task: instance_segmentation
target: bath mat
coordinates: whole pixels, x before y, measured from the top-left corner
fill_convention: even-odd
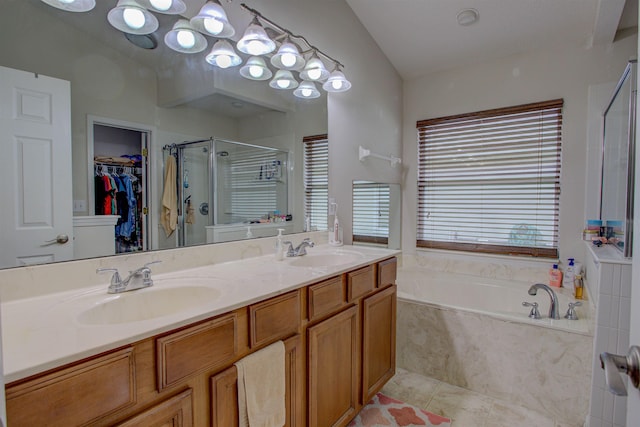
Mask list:
[[[405,427],[421,426],[430,427],[450,427],[451,423],[450,419],[437,415],[408,404],[389,397],[381,393],[377,393],[374,397],[360,412],[347,427],[396,427],[394,426]]]

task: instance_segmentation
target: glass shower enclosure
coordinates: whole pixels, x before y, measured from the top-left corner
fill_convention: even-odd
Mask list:
[[[207,243],[207,229],[212,226],[238,224],[258,224],[264,221],[269,221],[276,217],[280,220],[289,213],[289,176],[290,152],[279,149],[214,138],[204,140],[190,141],[171,145],[164,155],[175,155],[177,162],[177,175],[178,225],[177,246],[188,246]]]
[[[604,124],[602,152],[602,174],[600,214],[605,235],[614,246],[623,252],[625,257],[631,257],[632,251],[634,199],[635,153],[636,101],[637,92],[636,81],[637,65],[636,61],[630,61],[627,66],[615,90],[612,98],[604,113]]]

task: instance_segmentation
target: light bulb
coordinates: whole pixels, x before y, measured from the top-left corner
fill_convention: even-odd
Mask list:
[[[250,55],[260,55],[264,53],[263,51],[264,51],[263,43],[257,40],[252,40],[254,41],[250,41],[247,45],[247,49]]]
[[[296,62],[296,56],[293,54],[288,52],[282,54],[281,59],[283,66],[288,67],[292,67]]]
[[[232,61],[230,56],[228,55],[220,55],[216,57],[216,62],[217,66],[224,69],[224,68],[228,68],[231,64]]]
[[[133,8],[125,8],[123,12],[123,18],[126,25],[132,29],[136,30],[142,28],[145,24],[145,18],[144,14],[141,10]]]
[[[340,90],[342,88],[343,84],[342,80],[334,80],[331,82],[332,88],[336,90]]]
[[[290,86],[290,82],[287,80],[283,79],[279,79],[276,83],[279,88],[284,89],[288,88]]]
[[[316,69],[312,69],[308,70],[308,78],[311,80],[318,80],[321,76],[321,70],[318,68],[314,68]]]
[[[224,23],[216,19],[212,18],[206,18],[203,22],[205,28],[207,32],[211,34],[216,35],[222,32],[224,25]]]
[[[196,42],[194,32],[184,30],[180,30],[177,34],[176,38],[179,45],[183,48],[188,49],[193,48]]]
[[[262,67],[254,65],[253,65],[249,67],[249,74],[254,78],[258,78],[262,77],[264,73],[264,69]]]
[[[66,4],[70,4],[76,1],[74,0],[58,0],[61,2]]]
[[[164,11],[169,10],[172,4],[172,0],[150,0],[151,5],[156,9],[162,11]]]
[[[305,97],[308,97],[312,95],[313,92],[312,91],[310,88],[304,88],[301,90],[301,94]]]

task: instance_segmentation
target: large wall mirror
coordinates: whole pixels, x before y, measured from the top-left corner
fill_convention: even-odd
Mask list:
[[[119,212],[103,211],[96,179],[104,174],[128,175],[144,198],[136,207],[147,212],[143,222],[133,226],[144,239],[123,246],[122,252],[160,249],[270,235],[258,220],[278,214],[278,221],[285,221],[288,233],[303,232],[302,137],[327,133],[327,95],[311,100],[296,99],[291,92],[273,90],[267,83],[248,80],[240,76],[237,68],[223,70],[212,66],[203,60],[217,39],[207,38],[209,47],[200,53],[187,55],[175,52],[164,45],[163,38],[177,20],[175,16],[156,14],[160,25],[152,38],[128,38],[107,22],[107,13],[117,5],[117,0],[98,0],[95,9],[85,13],[71,13],[51,7],[40,0],[2,0],[0,51],[0,66],[69,82],[70,94],[71,148],[66,158],[58,158],[49,166],[34,151],[32,160],[27,149],[20,161],[30,167],[21,169],[23,177],[43,168],[53,176],[69,172],[70,182],[59,186],[49,185],[50,192],[45,198],[68,200],[66,216],[75,218],[76,241],[83,240],[73,253],[60,257],[40,253],[0,260],[0,268],[97,256],[102,256],[91,239],[105,238],[93,232],[96,224],[103,226],[100,216]],[[167,233],[161,221],[168,155],[176,155],[179,148],[182,155],[175,171],[180,209],[179,232]],[[232,197],[229,189],[234,185],[252,186],[274,194],[278,204],[265,203],[264,212],[250,211],[249,203],[239,195]],[[239,39],[253,17],[234,0],[223,5],[236,31],[235,40]],[[41,229],[51,228],[39,247],[62,245],[59,234],[71,234],[70,243],[74,243],[73,233],[59,233],[44,223]],[[197,14],[206,0],[185,0],[188,9],[183,15],[188,18]],[[0,244],[5,248],[12,246],[7,229],[15,226],[3,220]],[[238,171],[242,163],[253,181],[249,183],[232,176],[232,169]],[[0,134],[2,145],[12,143],[3,124]],[[269,16],[269,4],[259,4],[261,12],[277,21],[279,16]],[[23,217],[39,210],[37,202],[31,211],[24,207]],[[237,215],[228,203],[245,212],[245,216]],[[209,227],[228,225],[227,233]],[[255,224],[248,231],[247,220]]]

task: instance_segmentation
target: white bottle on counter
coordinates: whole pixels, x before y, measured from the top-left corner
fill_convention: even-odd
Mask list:
[[[284,259],[284,250],[283,237],[282,232],[285,230],[281,228],[278,228],[278,233],[276,241],[275,250],[275,260],[280,261]]]
[[[575,262],[574,258],[568,258],[568,264],[564,272],[562,285],[564,288],[573,289],[574,283],[575,273],[576,275],[575,268]]]

